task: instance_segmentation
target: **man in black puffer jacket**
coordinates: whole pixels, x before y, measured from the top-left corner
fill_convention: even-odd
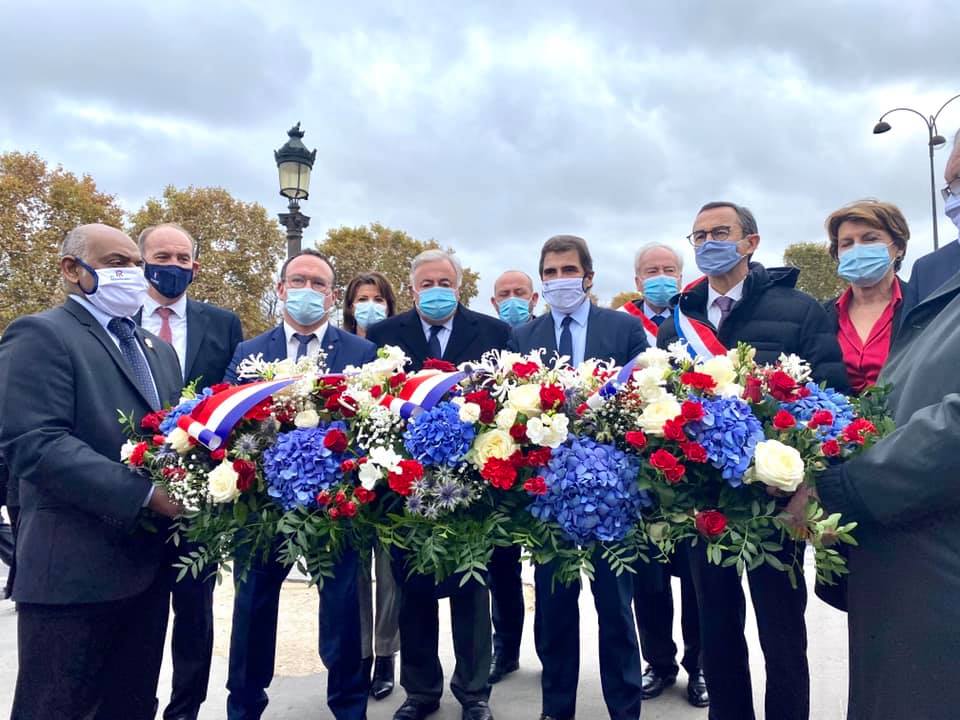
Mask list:
[[[824,309],[814,298],[794,288],[799,271],[791,268],[768,269],[749,260],[761,241],[755,219],[747,208],[726,202],[712,202],[701,208],[688,238],[696,251],[697,266],[707,277],[689,286],[670,303],[688,317],[709,325],[725,348],[735,348],[738,342],[747,342],[757,348],[758,363],[775,363],[781,353],[794,353],[810,362],[815,380],[845,391],[847,382],[841,351]],[[734,567],[724,568],[708,563],[702,542],[689,551],[693,580],[700,606],[703,666],[710,698],[709,720],[753,720],[754,716],[745,630],[745,601],[741,581]],[[809,716],[809,676],[804,616],[807,594],[802,577],[794,590],[785,573],[764,565],[747,573],[766,667],[765,717],[781,720],[806,720]],[[679,337],[674,322],[664,322],[658,332],[658,347],[665,348]],[[784,562],[791,561],[795,547],[788,541],[781,556]]]

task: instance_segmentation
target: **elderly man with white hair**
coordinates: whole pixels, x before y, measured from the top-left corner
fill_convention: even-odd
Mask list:
[[[661,323],[671,315],[669,300],[679,292],[679,284],[681,280],[683,265],[682,257],[670,246],[662,243],[652,242],[639,247],[634,260],[636,290],[643,296],[636,300],[625,303],[620,309],[642,320],[646,331],[648,346],[656,347],[656,334]]]

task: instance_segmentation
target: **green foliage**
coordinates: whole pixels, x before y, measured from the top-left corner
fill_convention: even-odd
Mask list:
[[[797,288],[821,301],[827,301],[837,296],[847,287],[847,283],[837,275],[837,262],[829,255],[829,249],[826,243],[805,242],[791,244],[784,250],[783,263],[788,266],[799,268],[801,272],[798,279]]]

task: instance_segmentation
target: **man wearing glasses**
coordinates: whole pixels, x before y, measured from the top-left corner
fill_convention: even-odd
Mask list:
[[[283,324],[238,345],[225,375],[226,382],[238,383],[237,368],[242,359],[259,354],[267,361],[315,357],[324,350],[324,372],[339,373],[348,365],[359,366],[376,358],[375,344],[332,326],[327,317],[335,302],[335,271],[324,256],[310,248],[288,259],[282,268],[276,292],[283,303]],[[291,568],[278,562],[277,546],[268,561],[256,560],[246,579],[236,585],[229,661],[227,715],[230,720],[259,719],[268,703],[266,691],[274,674],[278,609],[281,587]],[[356,552],[346,550],[320,591],[320,656],[328,671],[327,703],[336,720],[365,720],[371,663],[362,659]]]
[[[909,282],[904,293],[904,312],[923,301],[955,274],[960,268],[960,239],[955,239],[937,250],[918,259],[914,264]],[[953,150],[947,162],[944,174],[946,185],[941,191],[945,213],[960,231],[960,130],[954,137]]]
[[[658,330],[658,346],[664,349],[676,340],[684,317],[704,323],[728,350],[745,341],[757,349],[757,363],[774,363],[781,353],[794,353],[810,362],[813,379],[843,391],[848,384],[839,346],[825,311],[815,299],[794,288],[799,272],[796,268],[767,268],[749,260],[761,242],[756,220],[749,209],[730,202],[710,202],[700,209],[688,239],[695,249],[697,266],[707,276],[685,288],[672,302],[673,315]],[[755,717],[744,628],[746,608],[741,580],[734,567],[722,567],[709,563],[702,543],[687,549],[700,612],[703,667],[709,693],[709,720],[751,720]],[[804,615],[807,589],[801,577],[796,589],[791,587],[787,574],[764,565],[747,573],[766,669],[765,717],[781,720],[806,720],[809,716],[809,682]],[[794,551],[802,556],[803,546],[787,541],[779,558],[785,563],[792,562]]]

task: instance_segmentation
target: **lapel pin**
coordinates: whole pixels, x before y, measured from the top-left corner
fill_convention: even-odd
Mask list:
[[[144,337],[144,342],[146,346],[147,347],[152,350],[154,347],[152,341],[149,337]]]

